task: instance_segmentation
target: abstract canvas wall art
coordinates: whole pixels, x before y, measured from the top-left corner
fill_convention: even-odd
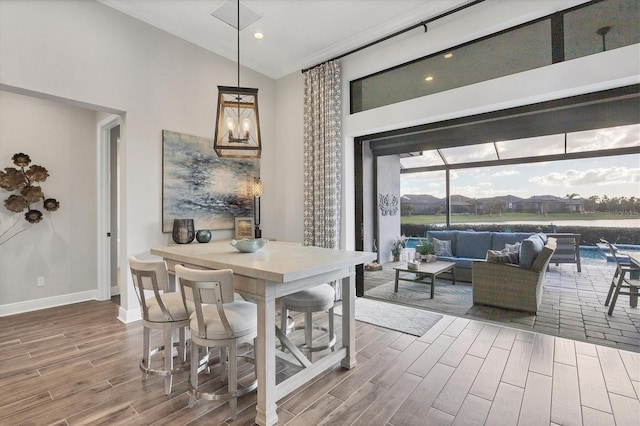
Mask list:
[[[213,142],[212,138],[205,138],[163,130],[163,186],[162,227],[163,232],[171,232],[174,218],[193,218],[196,229],[234,229],[236,216],[253,217],[253,198],[250,193],[250,185],[254,178],[260,176],[259,159],[247,159],[219,158],[212,148]]]

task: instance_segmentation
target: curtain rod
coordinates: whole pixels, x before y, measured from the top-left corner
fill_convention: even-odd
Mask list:
[[[388,35],[364,45],[342,54],[305,69],[302,70],[303,73],[319,66],[325,63],[339,59],[360,51],[372,46],[380,43],[419,27],[423,26],[427,33],[427,24],[442,18],[453,14],[475,5],[484,1],[485,0],[475,0],[445,12],[436,16],[420,22],[409,27]]]

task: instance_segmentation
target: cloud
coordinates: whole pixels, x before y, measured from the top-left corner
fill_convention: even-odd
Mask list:
[[[561,186],[565,187],[592,186],[619,185],[627,185],[640,182],[640,168],[613,167],[608,169],[602,168],[597,168],[580,171],[572,169],[562,172],[555,172],[542,176],[533,177],[529,181],[541,186]]]
[[[491,176],[498,176],[496,177],[507,176],[515,175],[519,174],[519,171],[511,169],[512,170],[503,170],[495,173]]]
[[[640,125],[634,124],[635,125],[622,126],[571,133],[567,134],[568,152],[578,152],[609,149],[638,146],[638,133],[640,129]]]

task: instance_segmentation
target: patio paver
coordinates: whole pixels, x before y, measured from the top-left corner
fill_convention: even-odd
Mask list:
[[[529,324],[505,320],[504,324],[537,332],[590,343],[609,346],[640,353],[640,307],[630,308],[628,297],[622,297],[616,305],[613,316],[607,316],[607,309],[604,305],[610,281],[615,269],[613,264],[608,264],[604,262],[583,263],[581,272],[577,272],[576,265],[568,264],[552,265],[546,275],[542,302],[532,328]],[[393,264],[387,264],[383,271],[371,272],[365,271],[365,291],[393,280]],[[503,323],[498,319],[492,318],[492,322]]]

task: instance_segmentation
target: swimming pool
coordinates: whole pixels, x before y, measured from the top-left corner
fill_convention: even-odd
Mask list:
[[[616,255],[621,264],[629,264],[629,258],[624,252],[640,252],[640,246],[636,245],[620,244],[614,244],[614,246],[617,250]],[[596,247],[588,246],[591,250],[596,250],[599,254],[602,259],[606,259],[608,263],[609,262],[615,262],[614,258],[613,258],[607,245],[600,243],[598,243]],[[583,252],[583,246],[581,246],[581,257]]]

